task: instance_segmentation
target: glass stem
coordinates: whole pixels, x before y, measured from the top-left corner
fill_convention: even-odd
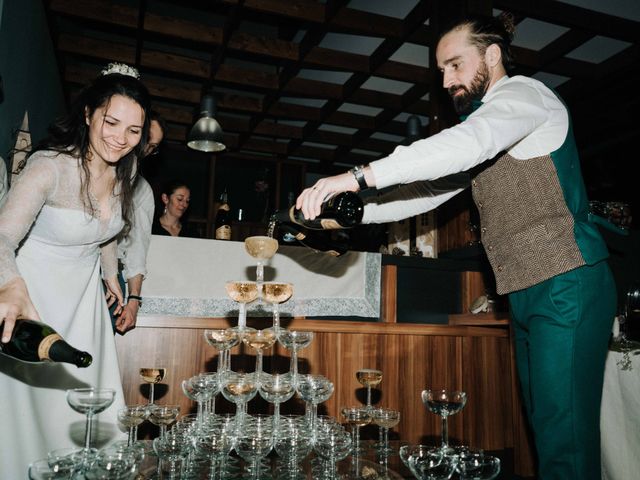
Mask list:
[[[204,402],[202,401],[198,401],[197,404],[197,414],[196,421],[200,424],[202,423],[204,416]]]
[[[243,330],[246,326],[246,304],[244,303],[240,303],[239,306],[239,312],[238,327]]]
[[[127,445],[128,447],[132,446],[135,441],[134,433],[136,428],[137,427],[133,426],[129,428],[128,433],[128,438]]]
[[[149,404],[153,404],[154,402],[154,383],[150,383],[149,394]]]
[[[90,450],[91,437],[92,433],[92,414],[88,413],[86,416],[85,438],[85,450]]]
[[[297,382],[298,368],[297,355],[297,351],[294,347],[294,349],[292,349],[290,370],[292,371],[292,375],[293,379]]]
[[[446,416],[442,416],[442,447],[447,449],[448,445],[448,425],[447,416],[445,415]]]
[[[276,402],[275,404],[274,402],[274,414],[273,412],[274,421],[273,421],[275,428],[279,428],[280,407],[280,402]]]
[[[366,406],[368,410],[370,410],[372,406],[371,401],[371,385],[367,386],[367,402]]]
[[[384,433],[383,446],[385,454],[385,459],[388,451],[389,451],[389,447],[388,434],[389,430],[388,428],[384,428],[383,431]]]
[[[279,304],[274,302],[273,307],[273,328],[276,333],[277,334],[280,328]]]
[[[262,350],[257,350],[256,357],[256,367],[255,369],[258,374],[262,373],[263,367],[263,357]]]
[[[262,262],[258,260],[256,270],[256,283],[261,284],[264,280],[264,266]],[[260,288],[259,291],[260,293]]]

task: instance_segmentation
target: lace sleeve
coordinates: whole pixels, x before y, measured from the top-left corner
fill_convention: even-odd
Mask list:
[[[55,193],[58,182],[58,170],[55,165],[55,160],[45,154],[47,152],[38,152],[30,157],[25,168],[13,183],[0,210],[0,286],[19,275],[15,259],[15,252],[21,240],[26,236],[42,207]]]
[[[117,257],[117,247],[116,236],[100,247],[100,257],[103,279],[108,279],[117,276],[118,272]]]

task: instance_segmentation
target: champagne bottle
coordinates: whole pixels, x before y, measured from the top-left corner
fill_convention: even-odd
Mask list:
[[[329,232],[309,231],[295,224],[288,223],[278,224],[277,229],[279,240],[286,244],[299,244],[309,248],[317,252],[323,252],[333,256],[339,256],[345,254],[349,249],[348,241],[344,237],[340,238],[332,238]]]
[[[231,216],[230,207],[228,203],[227,194],[226,189],[221,196],[221,203],[218,209],[215,220],[215,239],[222,240],[231,240]]]
[[[92,357],[89,353],[80,351],[69,345],[53,328],[46,324],[38,321],[23,319],[18,319],[15,323],[11,338],[8,343],[0,343],[0,352],[23,361],[32,362],[39,362],[48,361],[70,363],[82,368],[87,367],[92,364]]]
[[[321,213],[313,220],[305,219],[303,213],[293,206],[288,210],[282,210],[277,212],[273,215],[272,220],[278,223],[295,223],[309,229],[320,230],[348,228],[352,227],[360,223],[362,219],[364,211],[363,201],[355,192],[342,192],[328,199],[322,204]]]

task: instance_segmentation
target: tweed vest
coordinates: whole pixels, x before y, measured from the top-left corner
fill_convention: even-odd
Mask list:
[[[586,200],[580,172],[571,172],[572,167],[563,167],[567,174],[559,173],[552,155],[562,156],[558,151],[552,154],[525,160],[516,159],[507,154],[500,156],[494,163],[472,178],[472,193],[481,219],[481,239],[496,278],[497,294],[504,294],[526,288],[585,264],[592,264],[607,257],[607,249],[595,226],[588,221]]]

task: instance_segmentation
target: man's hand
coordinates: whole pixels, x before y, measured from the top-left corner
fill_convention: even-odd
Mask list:
[[[119,333],[123,334],[130,330],[134,328],[136,324],[139,307],[139,302],[134,299],[130,299],[124,306],[120,315],[116,321],[116,329]]]
[[[117,276],[114,276],[108,279],[104,279],[104,283],[106,287],[105,298],[109,308],[115,302],[117,302],[117,305],[113,312],[115,316],[119,315],[121,313],[124,306],[123,294],[121,288],[117,279]]]

